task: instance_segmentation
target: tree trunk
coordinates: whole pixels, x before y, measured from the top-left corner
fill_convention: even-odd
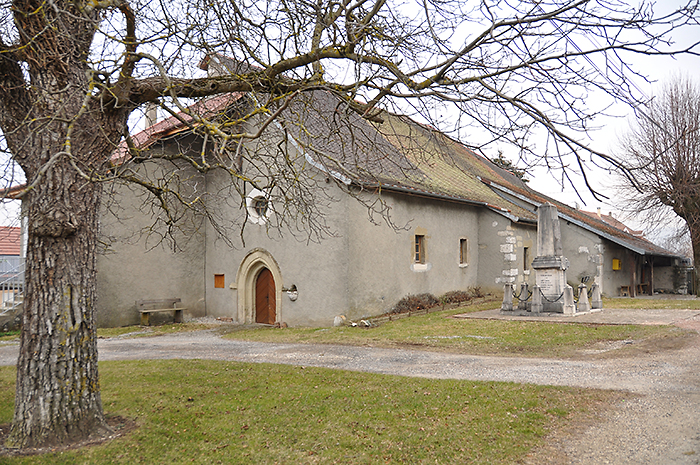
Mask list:
[[[691,238],[691,242],[693,251],[694,279],[693,286],[694,294],[700,297],[700,223],[687,221]]]
[[[7,446],[16,448],[37,447],[71,443],[110,434],[103,413],[99,386],[94,308],[96,295],[96,247],[101,189],[99,183],[85,182],[67,162],[61,166],[55,166],[46,180],[28,193],[23,200],[28,221],[26,287],[17,377],[14,419]]]

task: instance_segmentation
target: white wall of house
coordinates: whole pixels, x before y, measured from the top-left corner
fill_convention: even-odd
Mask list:
[[[564,219],[560,217],[560,226],[562,238],[562,246],[563,254],[569,261],[570,265],[567,271],[567,283],[576,289],[581,282],[585,282],[589,289],[595,280],[602,288],[602,292],[606,293],[609,285],[606,269],[601,265],[605,248],[601,239],[598,235]]]

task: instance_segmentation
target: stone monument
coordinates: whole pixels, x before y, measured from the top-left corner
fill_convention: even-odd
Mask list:
[[[573,290],[566,282],[566,271],[570,262],[562,255],[561,233],[557,209],[551,203],[544,203],[538,209],[537,238],[537,256],[532,263],[532,267],[535,271],[535,285],[533,289],[533,297],[531,312],[575,313],[575,308],[573,302]]]

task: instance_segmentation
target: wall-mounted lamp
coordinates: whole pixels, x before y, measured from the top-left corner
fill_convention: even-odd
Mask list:
[[[283,288],[282,290],[286,292],[288,297],[291,301],[296,301],[298,297],[298,290],[295,284],[294,284],[289,288]]]

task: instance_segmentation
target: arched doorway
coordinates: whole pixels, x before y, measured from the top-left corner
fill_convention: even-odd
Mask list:
[[[255,290],[255,323],[274,324],[276,320],[276,288],[274,278],[271,272],[268,268],[263,268],[258,275],[256,279]]]
[[[236,278],[238,295],[237,304],[238,323],[246,323],[263,322],[271,324],[281,321],[283,311],[282,304],[282,293],[283,281],[279,266],[270,253],[263,249],[255,248],[241,262]],[[258,298],[262,298],[266,301],[258,303]],[[257,290],[260,285],[261,289]]]

